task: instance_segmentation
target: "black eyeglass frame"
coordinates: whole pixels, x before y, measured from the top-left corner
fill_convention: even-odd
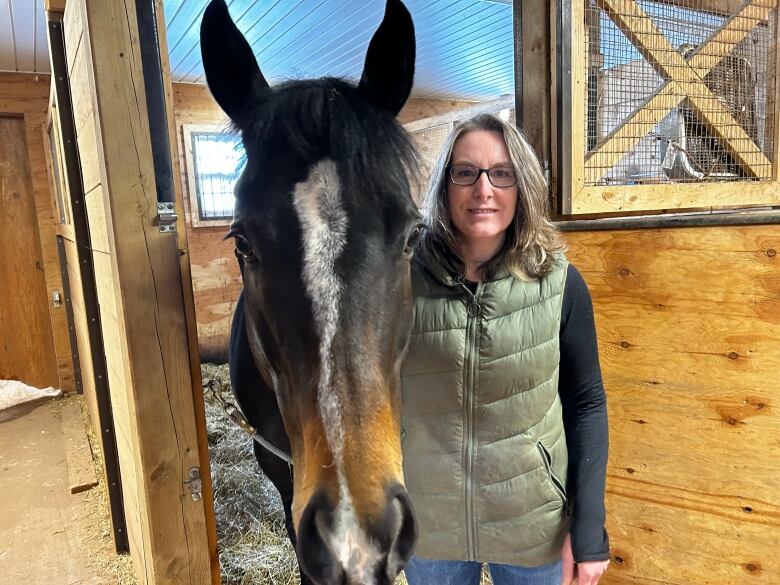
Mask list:
[[[461,164],[457,165],[449,164],[445,167],[450,181],[454,184],[460,186],[470,186],[476,184],[483,172],[487,175],[489,181],[493,187],[502,189],[512,187],[517,184],[517,174],[513,168],[508,166],[499,166],[488,168],[482,168],[471,165]],[[476,176],[471,183],[459,183],[455,181],[452,175],[452,171],[455,166],[462,167],[469,167],[478,171]],[[514,181],[508,185],[495,185],[490,172],[497,169],[511,169],[514,176]]]

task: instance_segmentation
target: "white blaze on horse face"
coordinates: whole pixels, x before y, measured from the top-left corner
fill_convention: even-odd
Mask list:
[[[348,219],[341,202],[341,186],[336,166],[332,160],[324,159],[311,168],[306,181],[296,184],[292,192],[294,205],[300,224],[303,241],[303,280],[313,308],[314,316],[320,339],[320,376],[317,395],[319,411],[337,471],[340,500],[336,509],[331,545],[343,567],[354,581],[371,584],[374,577],[369,577],[380,557],[376,547],[360,528],[349,491],[343,466],[343,433],[341,397],[334,383],[332,367],[332,347],[338,324],[339,309],[343,285],[335,270],[335,265],[347,242]]]
[[[335,163],[328,159],[324,159],[311,168],[306,181],[296,184],[293,191],[293,200],[300,224],[303,242],[303,280],[312,305],[316,325],[320,339],[320,378],[318,386],[318,403],[328,441],[337,463],[340,463],[343,444],[340,396],[333,390],[332,347],[338,323],[338,311],[343,284],[335,271],[335,264],[346,244],[348,219],[341,203],[340,182]]]

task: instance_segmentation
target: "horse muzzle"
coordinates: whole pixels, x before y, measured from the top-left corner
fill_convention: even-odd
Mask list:
[[[410,558],[417,540],[417,525],[411,501],[404,487],[397,483],[387,489],[384,509],[376,520],[359,519],[348,499],[343,498],[334,506],[323,490],[317,491],[304,510],[298,528],[297,554],[302,568],[317,585],[390,585]]]

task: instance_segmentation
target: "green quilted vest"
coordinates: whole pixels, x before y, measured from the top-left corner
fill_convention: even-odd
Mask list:
[[[561,256],[549,276],[525,283],[504,272],[491,282],[479,284],[475,296],[447,275],[433,273],[416,258],[412,266],[414,317],[409,351],[402,370],[402,438],[405,480],[418,518],[420,539],[415,553],[422,558],[495,562],[531,567],[558,561],[568,522],[565,488],[568,458],[558,388],[560,318],[567,263]]]

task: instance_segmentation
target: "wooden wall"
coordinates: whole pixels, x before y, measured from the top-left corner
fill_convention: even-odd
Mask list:
[[[234,254],[232,241],[223,241],[227,227],[193,227],[189,217],[189,205],[187,206],[187,234],[195,299],[201,357],[205,361],[225,362],[227,358],[227,348],[231,318],[241,286],[240,276]],[[190,84],[174,84],[174,110],[179,152],[184,153],[182,124],[212,124],[227,125],[227,119],[211,96],[206,86]],[[398,116],[402,124],[467,106],[473,103],[450,100],[433,100],[412,98]],[[189,184],[185,165],[182,155],[179,165],[181,179],[185,192],[185,201],[189,204],[189,198],[186,194]]]
[[[56,367],[48,368],[49,373],[38,382],[71,391],[75,386],[66,312],[64,304],[56,309],[50,301],[55,291],[63,292],[56,241],[56,226],[52,196],[47,178],[44,133],[47,116],[49,93],[49,76],[17,73],[0,73],[0,114],[23,115],[26,132],[27,152],[39,232],[29,235],[32,239],[29,249],[30,254],[39,254],[39,260],[44,271],[49,314],[52,328],[39,334],[52,337],[53,344],[52,361],[56,361]]]
[[[579,268],[590,288],[595,306],[601,362],[608,399],[611,441],[607,485],[607,511],[614,561],[603,582],[607,585],[673,583],[698,584],[775,584],[780,582],[780,561],[777,536],[780,532],[780,387],[777,383],[780,361],[780,226],[714,227],[566,233],[570,260]]]

